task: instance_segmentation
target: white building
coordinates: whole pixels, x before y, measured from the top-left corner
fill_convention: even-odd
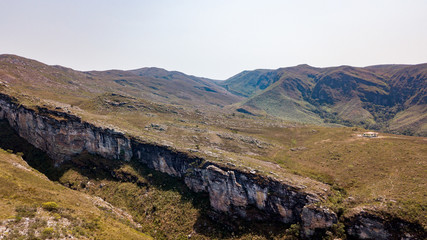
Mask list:
[[[376,132],[365,132],[364,134],[363,132],[363,137],[367,137],[371,138],[378,137],[378,133]]]

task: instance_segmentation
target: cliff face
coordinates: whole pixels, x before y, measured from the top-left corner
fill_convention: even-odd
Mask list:
[[[195,192],[208,192],[212,209],[231,215],[236,215],[248,220],[269,220],[280,221],[284,223],[301,223],[304,235],[308,237],[331,228],[333,224],[337,222],[337,216],[334,212],[320,206],[323,197],[305,191],[298,187],[267,177],[221,166],[215,163],[177,151],[168,147],[143,142],[110,129],[103,129],[86,122],[75,116],[61,112],[53,111],[43,108],[36,110],[30,109],[18,104],[16,100],[6,95],[0,94],[0,119],[6,119],[19,135],[38,148],[44,151],[59,164],[84,151],[102,156],[106,158],[129,161],[135,159],[158,171],[183,179],[187,186]],[[354,235],[360,235],[357,231],[351,228]]]
[[[5,95],[0,95],[0,119],[6,119],[19,135],[38,148],[44,151],[59,164],[84,151],[111,159],[119,159],[127,161],[133,158],[145,163],[148,167],[183,179],[188,187],[196,192],[208,192],[211,205],[217,211],[239,216],[249,220],[276,220],[288,223],[311,221],[301,218],[301,212],[317,211],[306,206],[320,202],[321,198],[313,194],[307,193],[294,186],[288,185],[270,178],[223,167],[211,162],[176,151],[167,147],[142,142],[109,129],[100,128],[88,123],[73,115],[41,108],[37,110],[30,109],[15,103],[14,99]],[[332,222],[317,224],[312,230],[330,227]],[[330,219],[336,220],[335,213],[329,211]]]
[[[85,150],[91,153],[98,154],[106,158],[131,160],[132,154],[130,140],[121,134],[108,129],[102,129],[81,121],[79,118],[72,116],[66,116],[56,112],[51,112],[46,109],[40,108],[37,113],[33,110],[11,104],[1,104],[0,119],[7,119],[9,123],[18,133],[22,137],[38,148],[44,151],[59,164],[65,160],[69,160],[72,156],[80,153]]]

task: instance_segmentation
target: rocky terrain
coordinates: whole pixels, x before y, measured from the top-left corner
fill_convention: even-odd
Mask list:
[[[313,237],[317,231],[324,232],[337,223],[337,214],[321,205],[328,193],[328,186],[313,182],[317,189],[324,189],[322,193],[316,193],[297,186],[252,173],[245,172],[227,167],[179,152],[164,146],[148,144],[109,129],[103,129],[82,121],[77,117],[64,113],[40,108],[35,111],[18,104],[17,99],[1,94],[0,105],[0,119],[6,119],[12,127],[24,138],[38,148],[46,152],[58,165],[76,155],[80,154],[84,151],[110,159],[128,161],[132,158],[137,160],[156,170],[182,179],[190,189],[196,192],[208,192],[212,208],[229,215],[236,215],[247,220],[269,221],[273,220],[288,223],[301,223],[304,237]],[[359,216],[355,216],[356,220],[349,227],[348,234],[361,238],[368,238],[387,239],[391,236],[398,236],[402,234],[413,236],[406,232],[395,232],[393,228],[388,229],[384,224],[384,220],[373,215],[365,220],[366,216],[362,210]],[[382,230],[373,232],[370,225],[374,225]]]
[[[293,223],[301,221],[305,223],[307,236],[311,236],[316,229],[323,229],[331,227],[337,220],[335,213],[314,207],[314,203],[320,203],[324,197],[317,194],[304,191],[298,186],[291,185],[260,176],[233,169],[222,167],[214,163],[180,153],[166,147],[147,144],[114,131],[96,127],[74,116],[45,109],[32,110],[15,104],[16,100],[5,95],[1,95],[0,110],[0,119],[6,119],[13,128],[25,139],[38,148],[44,151],[59,164],[84,151],[110,159],[128,161],[133,158],[156,170],[173,176],[182,178],[189,188],[197,192],[208,192],[211,205],[216,210],[230,214],[235,214],[246,219],[266,220],[274,219],[287,223]],[[326,191],[328,187],[314,182]],[[260,213],[249,211],[251,207],[257,209]],[[320,220],[313,216],[320,215]]]
[[[307,66],[299,66],[283,75],[267,70],[243,73],[226,82],[223,89],[210,80],[157,69],[142,69],[129,71],[79,72],[61,67],[45,65],[34,61],[8,55],[2,57],[0,107],[0,116],[18,135],[43,152],[51,159],[58,170],[82,156],[90,155],[78,164],[94,164],[86,167],[95,175],[105,170],[104,178],[137,184],[134,192],[139,192],[146,183],[133,173],[102,168],[101,158],[118,163],[137,163],[181,181],[190,190],[205,196],[213,212],[208,214],[213,219],[226,218],[261,223],[273,223],[284,228],[274,238],[286,237],[313,238],[336,237],[362,239],[421,239],[425,237],[425,169],[426,139],[421,137],[407,137],[381,133],[379,139],[362,139],[358,128],[328,127],[292,123],[267,115],[260,114],[262,109],[250,103],[262,104],[256,98],[269,95],[267,102],[280,100],[279,95],[287,96],[283,108],[295,110],[301,117],[308,116],[314,121],[323,124],[319,114],[327,114],[323,104],[337,108],[354,101],[363,102],[367,99],[378,104],[393,104],[385,97],[390,89],[381,79],[404,74],[398,71],[379,76],[391,66],[375,67],[362,73],[352,68],[343,70],[350,73],[344,73],[339,69],[320,70]],[[408,107],[393,118],[396,123],[398,115],[408,121],[409,108],[424,107],[423,93],[407,91],[414,97],[408,101],[409,94],[399,93],[402,104]],[[77,190],[87,191],[115,200],[100,190],[92,190],[93,181],[104,187],[97,176],[91,181],[77,181],[64,177],[55,179]],[[167,81],[156,91],[167,93],[162,97],[152,93],[150,85]],[[234,84],[247,84],[241,79],[249,79],[250,86],[244,91],[233,90]],[[167,92],[184,82],[192,85],[172,94],[170,98]],[[136,217],[140,215],[139,206],[127,205]],[[424,120],[417,115],[417,124],[423,129]],[[384,98],[373,97],[372,92],[383,93]],[[352,76],[352,81],[340,79],[344,75]],[[352,97],[343,105],[343,95]],[[147,193],[135,196],[142,201]],[[302,70],[306,76],[295,78]],[[362,108],[347,111],[366,111]],[[294,108],[296,103],[305,108]],[[344,87],[335,81],[345,82]],[[243,98],[248,98],[242,103],[237,102]],[[412,88],[420,88],[415,82]],[[158,232],[149,232],[155,237]],[[203,91],[213,95],[205,96]]]

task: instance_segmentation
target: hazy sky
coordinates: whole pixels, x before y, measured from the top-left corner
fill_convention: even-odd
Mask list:
[[[137,0],[133,1],[93,0],[36,0],[32,1],[10,0],[0,0],[0,53],[10,53],[38,60],[48,64],[57,64],[81,70],[131,69],[152,66],[181,71],[188,74],[218,79],[225,79],[241,71],[259,68],[276,68],[296,65],[304,63],[315,66],[353,65],[360,66],[388,63],[427,63],[427,0],[359,0],[355,1],[337,0],[258,0]]]

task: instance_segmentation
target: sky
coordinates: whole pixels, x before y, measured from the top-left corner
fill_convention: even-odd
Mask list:
[[[318,67],[345,65],[362,66],[381,64],[414,64],[427,62],[427,0],[421,0],[265,0],[121,0],[0,0],[0,54],[13,54],[37,60],[50,65],[60,65],[80,70],[134,69],[144,67],[159,67],[183,72],[192,75],[216,79],[226,79],[242,71],[262,68],[273,69],[301,64],[307,64]]]

